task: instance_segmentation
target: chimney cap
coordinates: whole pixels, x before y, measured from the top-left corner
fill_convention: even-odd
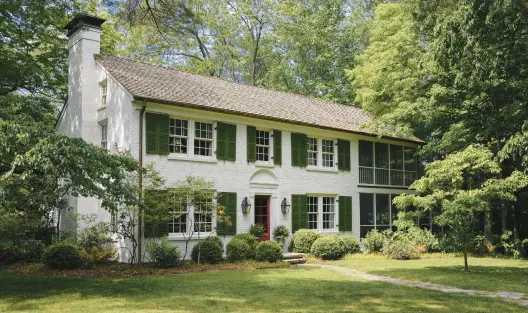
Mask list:
[[[73,35],[79,28],[85,25],[93,27],[98,29],[102,29],[101,26],[106,20],[102,18],[95,16],[83,13],[79,13],[63,28],[68,30],[67,36],[69,37]]]

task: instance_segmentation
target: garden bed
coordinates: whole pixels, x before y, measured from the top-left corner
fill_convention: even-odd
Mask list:
[[[291,266],[285,262],[277,262],[273,263],[263,262],[248,261],[237,263],[222,263],[213,265],[207,264],[194,264],[190,262],[186,262],[180,266],[168,268],[157,268],[148,264],[140,265],[134,265],[119,263],[110,263],[98,264],[88,268],[83,268],[72,270],[53,270],[47,269],[41,264],[15,264],[8,267],[8,272],[34,276],[54,276],[77,277],[97,277],[120,278],[139,277],[178,274],[238,270],[251,270],[277,268],[286,268]]]

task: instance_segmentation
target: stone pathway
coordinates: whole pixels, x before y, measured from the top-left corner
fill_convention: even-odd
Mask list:
[[[342,273],[347,276],[361,278],[367,280],[384,282],[394,284],[440,291],[448,293],[458,293],[484,296],[492,298],[500,298],[506,301],[515,303],[527,308],[528,308],[528,294],[517,292],[506,292],[508,291],[494,292],[475,290],[463,289],[455,287],[436,284],[428,282],[420,282],[394,278],[361,272],[352,269],[339,266],[324,264],[300,264],[297,266],[306,267],[314,267],[331,269]]]

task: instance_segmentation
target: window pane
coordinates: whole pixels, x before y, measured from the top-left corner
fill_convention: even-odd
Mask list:
[[[212,156],[212,141],[202,140],[195,140],[195,145],[194,153],[195,155],[208,156]]]
[[[373,213],[374,205],[373,199],[374,194],[372,194],[360,193],[360,224],[363,225],[374,225]]]
[[[377,168],[381,168],[388,169],[389,167],[389,151],[388,144],[380,143],[376,143],[375,146],[375,167]]]
[[[359,166],[361,166],[372,167],[373,165],[374,160],[373,155],[373,142],[360,140],[359,143]]]
[[[392,194],[391,197],[391,218],[393,223],[397,218],[398,210],[396,206],[394,205],[393,200],[399,195],[395,194]]]
[[[385,194],[376,194],[376,224],[377,226],[382,225],[389,225],[390,221],[390,215],[389,196],[391,195]]]
[[[335,199],[332,197],[323,197],[323,229],[333,229],[335,224]]]
[[[324,140],[323,138],[322,143],[322,166],[325,167],[333,167],[334,165],[334,142],[331,140]]]
[[[311,229],[317,229],[318,209],[318,198],[316,197],[307,197],[307,201],[308,223],[308,228]]]
[[[415,155],[416,155],[416,149],[414,148],[405,147],[404,150],[405,166],[405,170],[408,171],[416,171],[417,169],[417,163]]]
[[[394,145],[390,145],[390,168],[393,169],[399,170],[403,170],[403,148],[402,146]]]
[[[256,157],[258,161],[269,161],[269,155],[270,133],[267,131],[257,130],[256,133]]]
[[[318,140],[315,138],[308,138],[308,165],[317,166],[317,158],[318,144]]]
[[[212,124],[209,123],[195,122],[195,137],[205,139],[211,139],[213,138],[212,129]]]

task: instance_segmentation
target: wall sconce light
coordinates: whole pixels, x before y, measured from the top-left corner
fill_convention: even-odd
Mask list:
[[[244,214],[248,214],[250,212],[251,206],[251,202],[247,199],[249,198],[245,197],[242,202],[241,205],[242,213]]]
[[[284,198],[281,203],[281,209],[283,214],[288,214],[290,209],[290,205],[287,200],[288,199]]]

